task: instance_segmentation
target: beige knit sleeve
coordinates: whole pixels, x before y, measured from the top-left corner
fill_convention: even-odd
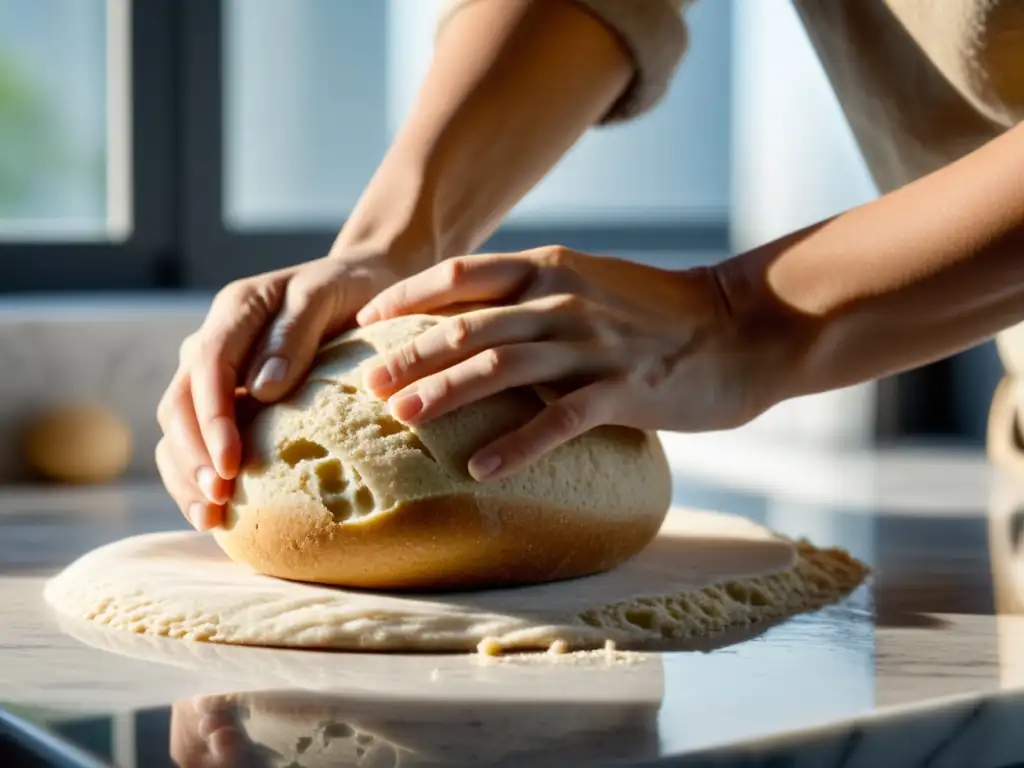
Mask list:
[[[621,40],[634,59],[636,74],[630,86],[601,122],[608,123],[622,122],[635,118],[653,107],[664,97],[687,48],[688,36],[683,11],[696,0],[573,0],[604,22]],[[439,32],[450,18],[467,4],[487,0],[444,0],[438,27]]]

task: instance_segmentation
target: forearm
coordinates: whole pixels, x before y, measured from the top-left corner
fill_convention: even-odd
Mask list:
[[[629,56],[607,28],[570,0],[506,0],[471,3],[453,16],[439,36],[431,65],[413,108],[338,239],[336,249],[369,243],[410,254],[413,259],[430,262],[476,249],[520,198],[537,183],[593,123],[602,117],[629,84],[633,69]]]
[[[877,200],[722,264],[719,273],[731,310],[754,338],[786,338],[788,364],[783,366],[780,399],[850,385],[916,367],[973,346],[1024,317],[1024,130],[1021,126],[950,166]]]

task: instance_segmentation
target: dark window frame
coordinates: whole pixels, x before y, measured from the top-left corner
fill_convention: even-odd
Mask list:
[[[177,178],[176,103],[177,34],[167,32],[177,28],[175,0],[147,0],[131,4],[131,38],[129,42],[131,62],[131,177],[133,201],[133,230],[125,241],[90,242],[0,239],[0,293],[39,293],[86,292],[158,288],[170,282],[176,245]]]
[[[229,231],[223,220],[224,179],[223,78],[223,3],[206,0],[184,0],[184,35],[186,42],[184,110],[184,189],[189,190],[183,199],[185,218],[182,265],[184,285],[212,290],[240,277],[279,268],[325,255],[344,222],[332,227],[277,228],[260,232]],[[523,250],[545,244],[558,244],[583,250],[634,255],[680,253],[680,266],[689,262],[688,254],[714,252],[724,255],[729,245],[729,222],[725,216],[719,221],[680,222],[672,224],[584,225],[504,225],[480,248],[493,251]]]

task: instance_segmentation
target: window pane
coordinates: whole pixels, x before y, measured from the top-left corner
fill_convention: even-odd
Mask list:
[[[338,225],[352,208],[413,101],[429,63],[442,0],[225,0],[226,90],[225,138],[226,178],[225,218],[230,225],[250,228]],[[671,94],[654,112],[631,124],[592,131],[513,212],[511,221],[560,224],[673,222],[725,218],[729,204],[730,2],[695,3],[688,15],[692,44]]]
[[[563,160],[519,205],[509,220],[541,224],[546,222],[626,224],[727,220],[729,204],[731,11],[732,2],[715,1],[694,3],[687,12],[690,45],[671,88],[664,101],[645,116],[631,122],[590,131]]]
[[[109,12],[107,0],[0,0],[0,238],[99,239],[122,234],[124,221],[113,222],[108,197],[116,191],[108,181],[109,154],[108,149],[108,104],[113,101],[107,82],[109,25],[117,18]]]
[[[225,8],[225,218],[230,226],[251,228],[340,224],[351,209],[387,147],[386,98],[386,53],[387,3],[372,0],[226,0]]]

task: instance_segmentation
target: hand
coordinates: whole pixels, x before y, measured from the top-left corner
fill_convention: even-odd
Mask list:
[[[376,293],[399,278],[399,274],[383,257],[374,254],[335,256],[233,282],[217,294],[201,327],[181,344],[178,369],[160,401],[156,414],[164,435],[156,448],[156,462],[165,486],[191,524],[202,531],[217,526],[222,521],[223,505],[232,495],[234,479],[241,464],[241,442],[236,413],[238,387],[245,387],[258,403],[271,403],[287,394],[306,372],[323,340],[339,333],[357,309]]]
[[[387,397],[394,417],[414,426],[507,388],[551,383],[560,395],[529,423],[479,450],[469,461],[469,472],[478,480],[508,475],[581,433],[606,423],[652,430],[700,431],[735,427],[749,420],[771,404],[762,353],[746,344],[712,268],[670,272],[617,259],[586,255],[562,248],[543,248],[525,253],[471,256],[448,260],[393,285],[374,298],[356,316],[360,325],[410,313],[436,313],[464,303],[488,306],[452,316],[391,353],[366,373],[366,385],[379,396]]]
[[[173,703],[171,710],[169,755],[179,768],[259,768],[278,764],[275,753],[252,741],[247,734],[244,723],[246,711],[227,697],[216,695],[199,697]]]

